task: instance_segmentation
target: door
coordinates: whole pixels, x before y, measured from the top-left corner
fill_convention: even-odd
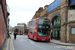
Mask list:
[[[60,40],[60,31],[58,31],[58,35],[57,39]]]

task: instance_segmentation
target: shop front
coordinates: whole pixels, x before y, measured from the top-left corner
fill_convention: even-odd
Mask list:
[[[61,21],[59,15],[54,15],[52,19],[51,20],[52,25],[50,26],[52,26],[51,29],[52,31],[53,29],[52,35],[52,39],[60,40],[60,35],[61,25]]]
[[[61,40],[60,39],[60,28],[54,28],[52,29],[53,31],[52,35],[53,39]]]

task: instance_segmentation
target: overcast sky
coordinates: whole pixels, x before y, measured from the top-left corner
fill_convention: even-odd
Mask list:
[[[55,0],[6,0],[7,2],[8,7],[9,5],[10,11],[10,17],[9,15],[10,21],[10,26],[14,26],[13,27],[17,25],[17,23],[26,23],[27,25],[28,21],[30,21],[31,20],[35,13],[39,8],[40,7],[45,7],[43,6],[48,5],[54,1]]]

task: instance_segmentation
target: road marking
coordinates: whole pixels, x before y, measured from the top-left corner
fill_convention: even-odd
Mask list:
[[[74,46],[54,46],[54,48],[61,48],[70,49],[74,49]]]
[[[34,42],[30,41],[30,43],[34,44]]]
[[[13,50],[14,50],[13,39],[12,40],[12,44]]]
[[[71,49],[75,49],[75,46],[67,46],[60,45],[56,46],[53,46],[59,48]],[[57,45],[58,44],[48,42],[51,44]]]
[[[31,40],[28,41],[33,44],[35,43],[35,42]]]
[[[24,41],[24,39],[20,40],[23,41]]]
[[[44,50],[46,50],[48,49],[44,47],[37,44],[33,44],[36,46]]]
[[[27,37],[26,35],[25,37]]]
[[[11,38],[10,40],[10,50],[12,50],[12,46],[11,48],[12,44],[11,46],[12,42],[11,44]]]
[[[11,37],[11,47],[12,45],[11,50],[14,50],[13,39]]]
[[[61,46],[64,47],[66,49],[74,49],[75,47],[73,46]]]
[[[8,48],[7,46],[6,50],[10,50],[9,49],[10,46],[8,46],[9,44],[9,38],[7,44]]]
[[[20,41],[27,41],[29,39],[23,39]]]

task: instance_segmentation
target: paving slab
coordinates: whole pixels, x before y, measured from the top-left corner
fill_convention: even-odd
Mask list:
[[[75,46],[75,44],[71,43],[67,43],[59,41],[60,40],[53,40],[55,39],[49,41],[52,43],[54,43],[59,45],[68,46]]]

